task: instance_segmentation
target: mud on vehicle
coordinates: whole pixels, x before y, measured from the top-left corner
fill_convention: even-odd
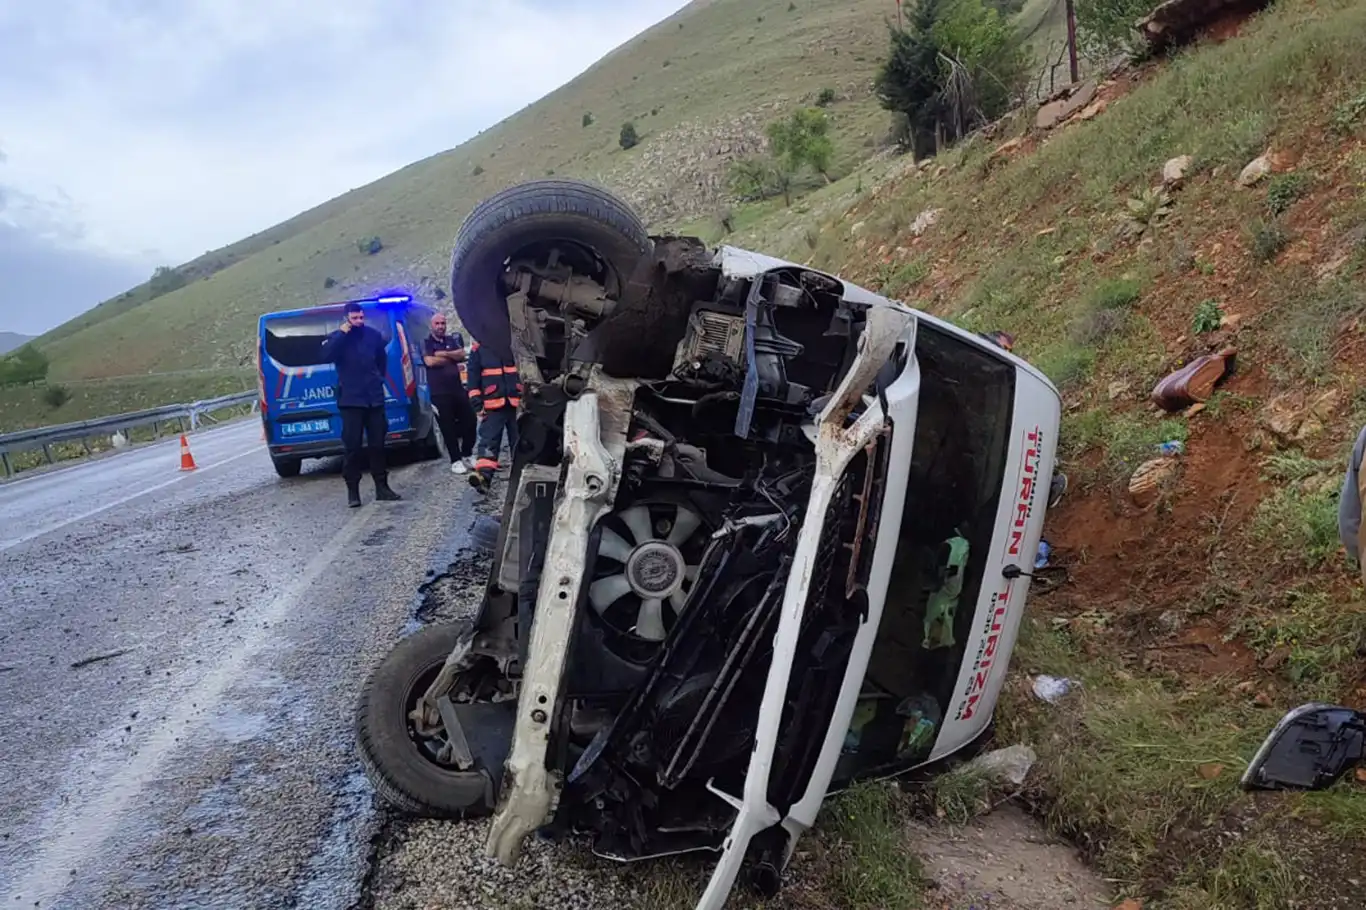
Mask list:
[[[769,894],[827,795],[857,779],[898,774],[958,752],[977,740],[989,723],[1018,629],[1045,511],[1060,414],[1058,393],[1039,372],[989,341],[817,270],[732,247],[709,250],[694,238],[651,237],[626,205],[597,187],[569,181],[537,181],[507,189],[476,207],[459,230],[452,261],[452,294],[463,324],[481,345],[515,358],[526,389],[490,574],[472,623],[432,625],[401,641],[367,681],[357,712],[358,747],[377,792],[400,811],[443,818],[494,814],[486,850],[511,864],[526,834],[589,837],[597,855],[624,862],[702,850],[720,855],[699,907],[720,908],[744,866],[756,888]]]

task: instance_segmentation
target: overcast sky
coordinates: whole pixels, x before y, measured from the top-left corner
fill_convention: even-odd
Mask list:
[[[0,0],[0,329],[38,334],[145,279],[156,265],[182,262],[255,232],[430,154],[452,147],[566,82],[608,51],[686,4],[687,0]]]

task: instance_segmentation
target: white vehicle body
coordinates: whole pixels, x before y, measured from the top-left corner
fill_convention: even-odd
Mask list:
[[[589,835],[598,855],[623,862],[697,851],[718,855],[698,910],[720,910],[744,867],[761,893],[776,891],[799,838],[814,824],[826,796],[855,780],[895,775],[955,754],[987,730],[1017,636],[1046,511],[1060,421],[1059,393],[1035,368],[983,338],[815,269],[728,246],[704,254],[695,240],[659,239],[625,281],[580,256],[564,268],[558,235],[522,257],[491,246],[507,298],[460,310],[466,325],[492,339],[502,334],[527,388],[518,423],[524,440],[512,467],[488,588],[473,631],[429,630],[437,663],[423,675],[407,665],[393,673],[410,687],[392,698],[407,725],[360,719],[363,757],[380,792],[401,808],[441,815],[493,812],[487,854],[514,864],[526,834]],[[386,762],[370,742],[408,738],[427,761],[403,753]],[[492,202],[470,217],[491,222]]]

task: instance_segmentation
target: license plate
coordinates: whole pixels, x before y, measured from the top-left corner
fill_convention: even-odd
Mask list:
[[[326,432],[330,429],[330,423],[326,418],[317,420],[303,421],[282,424],[281,429],[284,436],[295,436]]]

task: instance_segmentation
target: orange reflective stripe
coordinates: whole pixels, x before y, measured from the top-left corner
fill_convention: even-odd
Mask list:
[[[497,398],[495,399],[489,399],[484,402],[484,410],[494,410],[502,408],[506,403],[506,398]]]
[[[514,408],[520,407],[520,399],[516,397],[510,397],[508,400],[509,404]]]
[[[481,370],[481,376],[495,376],[502,375],[502,368],[486,368]]]
[[[469,389],[468,392],[468,398],[477,398],[481,394],[479,389]]]
[[[476,470],[487,469],[497,470],[498,466],[498,460],[480,457],[476,460],[475,465]]]

